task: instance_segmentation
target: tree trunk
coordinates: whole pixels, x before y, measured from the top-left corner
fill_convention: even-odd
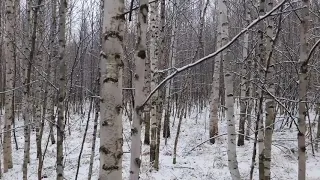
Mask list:
[[[122,129],[123,129],[122,122],[122,79],[123,57],[123,50],[122,46],[123,42],[125,16],[123,15],[124,11],[124,0],[104,0],[103,8],[104,10],[104,16],[102,30],[103,35],[100,67],[100,84],[101,88],[100,95],[101,98],[100,105],[100,166],[99,179],[103,179],[122,180],[122,158],[123,152],[122,148],[123,144]]]
[[[88,176],[88,180],[91,180],[92,175],[93,163],[95,155],[95,148],[97,133],[98,120],[100,108],[99,100],[97,99],[93,100],[95,101],[95,106],[94,104],[96,111],[95,109],[95,114],[93,130],[93,135],[91,151],[90,157],[89,168]]]
[[[150,94],[151,88],[151,64],[150,55],[150,51],[151,50],[147,51],[148,56],[145,60],[145,65],[144,82],[145,84],[144,89],[145,97],[146,97]],[[151,107],[150,101],[148,102],[147,102],[144,108],[145,110],[144,115],[145,129],[144,144],[150,145],[150,119],[151,111],[150,113]]]
[[[6,16],[5,27],[6,31],[5,36],[5,57],[6,75],[5,90],[10,90],[5,95],[5,116],[4,129],[3,150],[3,154],[4,162],[3,160],[4,173],[13,167],[12,159],[12,155],[11,132],[11,128],[13,120],[13,111],[12,107],[13,103],[13,90],[12,92],[14,81],[14,52],[13,54],[14,48],[14,42],[12,41],[13,37],[14,28],[14,5],[13,0],[6,0],[5,7],[5,12]]]
[[[299,110],[298,123],[299,132],[298,133],[298,180],[306,180],[306,146],[305,141],[306,141],[305,137],[306,129],[306,112],[307,114],[306,107],[307,96],[308,66],[308,61],[309,61],[308,57],[309,51],[308,47],[309,29],[310,19],[309,10],[310,0],[304,0],[302,4],[306,7],[301,12],[301,24],[300,29],[301,27],[300,38],[300,59],[299,64],[300,62],[299,77],[299,87],[298,91],[299,97],[299,102],[298,106]]]
[[[183,117],[182,114],[183,116],[183,112],[185,109],[183,106],[181,109],[181,113],[180,113],[178,125],[175,139],[174,144],[173,160],[173,164],[176,164],[177,148],[178,142],[180,131],[182,121]]]
[[[24,51],[27,55],[26,60],[25,58],[27,65],[27,70],[23,65],[22,70],[24,77],[23,82],[25,86],[23,94],[22,105],[22,115],[24,122],[24,155],[22,168],[23,174],[23,179],[26,180],[28,174],[27,170],[30,157],[29,151],[30,147],[30,124],[29,126],[31,119],[31,108],[29,104],[33,104],[31,103],[30,92],[30,86],[29,84],[31,80],[30,73],[31,75],[31,67],[33,56],[34,48],[33,43],[35,43],[35,38],[33,41],[31,38],[31,27],[30,29],[31,23],[31,0],[27,1],[27,23],[26,38],[27,36],[26,45]]]
[[[264,179],[266,180],[270,180],[271,178],[271,161],[272,155],[271,157],[272,140],[273,128],[273,124],[275,120],[275,103],[273,97],[267,93],[266,98],[266,121],[265,126],[266,124],[265,135],[265,142],[264,147],[265,145],[264,164]],[[272,78],[275,74],[274,64],[272,54],[275,35],[273,28],[273,26],[275,22],[273,17],[267,19],[267,24],[266,47],[266,61],[267,59],[266,65],[267,69],[266,74],[266,78],[265,82],[267,83],[267,88],[269,92],[270,93],[274,95],[275,93],[275,88],[274,81]],[[267,11],[270,11],[273,7],[273,0],[268,0],[267,3]]]
[[[151,89],[155,89],[157,82],[158,76],[156,72],[158,71],[158,57],[159,51],[157,43],[158,38],[159,34],[157,20],[158,22],[158,4],[156,3],[151,3],[150,6],[150,30],[151,35],[149,49],[150,47],[150,55],[151,67],[150,65],[151,73]],[[158,92],[155,92],[151,99],[151,119],[150,117],[151,133],[150,154],[150,164],[154,164],[156,153],[156,143],[157,121],[157,115],[156,117],[158,105],[157,107],[158,99]],[[151,1],[153,0],[149,0],[149,4]]]
[[[241,73],[240,98],[239,97],[240,105],[240,113],[239,130],[238,141],[237,145],[239,146],[243,146],[244,145],[245,127],[246,118],[249,116],[245,115],[250,112],[247,112],[247,105],[249,101],[250,100],[247,100],[245,96],[247,95],[246,92],[247,84],[249,83],[245,82],[251,79],[247,79],[246,73],[251,70],[250,68],[246,67],[245,60],[246,62],[248,58],[249,42],[249,32],[246,32],[244,36],[244,43],[242,51],[242,64]],[[245,9],[246,27],[250,22],[250,9],[245,5],[249,2],[245,1],[244,4]]]
[[[259,162],[259,178],[260,180],[264,180],[264,163],[265,159],[264,154],[265,149],[264,142],[264,128],[263,107],[263,103],[262,103],[260,107],[258,107],[258,110],[260,114],[259,119],[257,119],[258,125],[259,123],[258,132],[258,142]],[[264,43],[265,37],[264,33],[265,31],[265,27],[264,22],[261,22],[258,28],[259,28],[259,34],[258,45],[259,47],[257,55],[258,57],[258,63],[265,65],[265,60],[266,56],[265,51],[265,47]],[[265,0],[260,0],[259,15],[262,16],[265,14]],[[261,68],[260,66],[259,71],[260,81],[263,82],[262,86],[264,86],[265,80],[263,76],[265,72],[262,66]],[[264,92],[261,88],[257,91],[259,91],[259,95],[263,102]]]
[[[148,111],[147,110],[144,114],[145,129],[144,144],[149,145],[150,145],[150,112]],[[148,106],[147,104],[146,106]]]
[[[162,120],[162,116],[164,108],[165,88],[161,88],[157,91],[159,91],[157,99],[157,107],[156,114],[157,122],[156,143],[156,149],[154,167],[157,170],[159,170],[160,149],[161,130]],[[165,0],[161,0],[159,1],[160,5],[160,21],[159,26],[160,32],[159,30],[158,46],[160,50],[158,57],[158,69],[162,70],[163,68],[164,70],[164,61],[165,63],[164,56],[165,38],[165,34],[164,30],[165,26]],[[158,82],[159,82],[163,81],[164,77],[164,73],[158,73],[158,79],[157,77]]]
[[[228,135],[228,153],[227,151],[228,159],[228,165],[231,176],[233,180],[239,180],[241,179],[238,167],[238,164],[236,152],[236,134],[235,130],[234,107],[233,84],[233,74],[232,61],[227,50],[222,53],[222,63],[226,62],[227,65],[224,67],[228,67],[225,74],[225,83],[226,89],[225,93],[226,107],[226,117],[228,128],[227,127]],[[224,0],[218,2],[219,14],[221,15],[220,19],[221,27],[221,44],[224,45],[228,43],[229,35],[229,29],[228,31],[229,25],[227,15],[228,15],[227,2],[228,1]]]
[[[219,97],[221,76],[220,75],[221,69],[220,71],[221,65],[221,53],[220,53],[216,55],[214,63],[214,70],[212,86],[212,90],[210,100],[210,105],[209,126],[209,135],[210,143],[214,144],[215,142],[215,138],[212,138],[217,135],[218,135],[218,129],[219,115],[219,111],[220,97]],[[216,49],[218,49],[222,47],[221,40],[222,33],[221,28],[222,30],[221,14],[218,15],[219,22],[218,20],[217,33]],[[221,116],[222,118],[222,113]]]
[[[317,129],[316,139],[315,146],[315,150],[318,151],[319,151],[318,147],[319,149],[320,135],[320,103],[318,103],[317,106],[317,110],[318,114],[317,112],[318,116]]]
[[[145,85],[144,79],[145,75],[145,61],[147,57],[147,38],[148,16],[148,0],[139,0],[140,8],[138,16],[138,28],[137,39],[138,39],[136,48],[135,59],[135,68],[134,85],[135,89],[134,98],[134,113],[132,126],[131,131],[132,140],[131,143],[131,149],[130,172],[130,180],[139,180],[139,175],[141,163],[140,154],[141,156],[141,135],[142,121],[143,105],[145,97],[144,89]]]
[[[56,16],[57,0],[52,0],[51,5],[51,12],[52,10],[51,17],[51,22],[49,38],[50,48],[50,55],[48,64],[47,69],[49,73],[47,75],[47,80],[51,83],[54,83],[55,73],[53,62],[56,62],[57,58],[56,59],[57,55],[56,40],[55,41],[56,33],[56,29],[57,27]],[[53,126],[55,122],[54,108],[55,102],[55,95],[54,88],[51,86],[54,84],[50,84],[48,87],[48,99],[47,108],[48,116],[47,116],[49,120],[50,134],[51,143],[55,145],[55,139],[54,135]]]
[[[57,176],[57,180],[63,180],[64,178],[64,164],[63,158],[64,160],[63,145],[65,128],[64,115],[65,111],[66,87],[67,82],[66,75],[67,71],[66,67],[65,52],[66,39],[65,41],[66,22],[66,18],[67,0],[60,0],[59,13],[59,31],[58,29],[59,46],[58,55],[59,59],[58,88],[59,88],[58,92],[58,96],[57,113],[58,114],[57,121],[57,151],[56,162],[57,166],[56,170]]]

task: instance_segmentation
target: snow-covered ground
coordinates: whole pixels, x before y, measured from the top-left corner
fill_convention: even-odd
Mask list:
[[[212,145],[207,142],[191,151],[190,150],[208,138],[208,120],[209,114],[207,109],[200,113],[192,113],[190,117],[183,119],[180,136],[178,144],[177,159],[177,164],[173,165],[172,160],[174,141],[178,119],[175,119],[175,125],[171,130],[171,138],[168,139],[167,145],[164,145],[164,138],[161,142],[160,155],[160,167],[159,171],[154,171],[149,165],[149,147],[144,145],[142,155],[142,163],[140,179],[147,180],[231,180],[227,164],[227,136],[223,136],[219,137],[216,144]],[[297,133],[293,128],[280,131],[275,131],[273,139],[275,140],[272,147],[272,179],[278,180],[297,179],[297,153],[290,150],[292,149],[297,150]],[[66,131],[66,137],[64,146],[65,150],[65,179],[70,180],[75,178],[78,157],[84,132],[87,115],[83,116],[75,115],[70,118],[70,124],[71,136]],[[23,145],[24,143],[23,132],[23,128],[17,128],[16,132],[19,149],[13,151],[13,158],[14,168],[4,175],[5,180],[22,180]],[[245,146],[237,147],[237,152],[240,171],[243,180],[249,179],[249,175],[252,156],[253,144],[253,140],[245,142]],[[78,179],[83,180],[87,179],[92,139],[93,123],[93,117],[91,117],[89,128],[83,151]],[[130,124],[128,118],[124,118],[124,134],[123,179],[128,179],[129,174],[130,146]],[[307,180],[320,180],[320,153],[316,153],[314,157],[311,152],[311,147],[309,144],[308,148],[307,171]],[[50,180],[56,179],[55,164],[56,146],[49,143],[44,162],[43,174]],[[37,179],[37,172],[36,145],[35,132],[32,132],[31,143],[31,160],[28,169],[29,175],[28,179],[33,180]],[[97,139],[93,175],[92,179],[98,179],[99,163],[99,139]],[[226,121],[220,123],[219,134],[227,133]],[[43,139],[43,150],[48,140],[48,128],[46,128]],[[254,179],[258,179],[257,169],[255,167]],[[16,127],[23,126],[23,122],[17,121]],[[174,120],[172,116],[171,123]],[[235,120],[238,120],[238,115]],[[312,121],[314,117],[311,117]]]

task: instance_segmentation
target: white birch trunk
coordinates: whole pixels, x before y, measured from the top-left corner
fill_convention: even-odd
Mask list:
[[[264,159],[265,161],[264,154],[265,147],[264,144],[264,126],[263,107],[263,103],[259,103],[258,107],[259,119],[257,119],[258,125],[258,130],[257,128],[258,134],[258,144],[259,164],[259,179],[262,180],[264,179]],[[266,54],[265,53],[265,47],[264,43],[265,37],[264,33],[265,31],[265,27],[264,22],[260,22],[259,29],[259,34],[258,45],[259,47],[257,57],[258,55],[258,63],[264,67]],[[265,0],[260,0],[259,11],[259,15],[262,16],[265,14]],[[261,66],[259,69],[260,82],[265,82],[264,76],[265,72],[263,68]],[[263,102],[263,100],[264,93],[261,88],[257,91],[259,91],[259,99],[260,97]]]
[[[308,56],[309,52],[308,45],[309,32],[310,17],[309,12],[310,0],[304,0],[302,4],[305,8],[301,10],[301,24],[300,29],[301,27],[300,34],[300,58],[299,62],[301,66],[299,72],[299,87],[298,91],[299,97],[299,101],[298,110],[299,108],[298,127],[299,131],[298,134],[298,180],[306,180],[306,141],[305,137],[306,129],[306,117],[307,113],[306,106],[307,96],[308,70]]]
[[[265,138],[264,167],[264,179],[266,180],[270,180],[271,176],[271,170],[270,172],[271,164],[271,151],[272,143],[273,125],[275,118],[275,103],[273,97],[267,94],[266,97],[266,121]],[[265,59],[270,62],[266,62],[267,71],[266,74],[266,78],[267,88],[270,93],[274,95],[275,94],[275,90],[273,76],[275,72],[274,67],[273,57],[271,57],[271,54],[273,50],[273,38],[275,38],[275,33],[273,29],[274,25],[275,22],[273,17],[271,17],[265,21],[267,21],[267,26],[266,47],[266,55]],[[270,11],[273,7],[273,0],[267,0],[267,11]]]
[[[27,67],[23,66],[22,65],[23,81],[24,85],[25,85],[23,94],[22,103],[22,115],[24,122],[24,155],[22,168],[23,174],[23,179],[26,180],[27,178],[27,173],[28,175],[27,169],[30,153],[29,155],[30,143],[30,130],[31,110],[31,106],[28,104],[32,104],[30,96],[30,87],[29,83],[30,83],[31,64],[30,58],[31,52],[31,27],[30,29],[31,23],[31,0],[27,1],[27,16],[27,25],[26,36],[27,38],[25,47],[24,52],[27,56],[27,57],[23,59],[27,63]]]
[[[58,53],[59,61],[59,69],[58,78],[59,76],[58,85],[58,100],[57,109],[58,113],[57,124],[57,153],[56,160],[57,166],[56,170],[57,176],[57,180],[63,180],[64,178],[64,163],[63,159],[64,159],[63,145],[65,129],[64,127],[65,121],[64,116],[65,110],[66,86],[67,82],[66,75],[66,61],[64,57],[65,55],[65,49],[66,41],[65,37],[66,33],[65,34],[66,28],[66,18],[67,0],[60,0],[59,15],[59,31],[58,29],[59,47]]]
[[[246,90],[248,86],[246,85],[249,83],[245,82],[248,80],[246,74],[249,71],[251,71],[251,69],[247,67],[245,62],[248,61],[249,41],[249,32],[244,33],[244,40],[243,38],[244,43],[242,51],[242,61],[241,76],[240,95],[239,102],[240,100],[240,114],[239,129],[238,144],[236,145],[240,146],[244,145],[245,127],[245,123],[247,115],[245,114],[250,113],[246,111],[248,106],[247,105],[249,101],[249,100],[246,99]],[[245,6],[245,10],[246,26],[250,23],[250,9],[246,6],[248,5],[243,5]],[[250,3],[247,1],[245,1],[245,3]]]
[[[213,137],[217,135],[218,135],[218,131],[219,113],[219,108],[220,100],[219,96],[220,84],[220,75],[221,53],[220,53],[216,55],[214,63],[214,72],[212,86],[212,91],[210,99],[210,106],[209,125],[209,135],[210,141],[213,145],[215,143],[215,139]],[[222,27],[221,14],[219,14],[218,17],[217,36],[216,49],[218,49],[222,46],[221,41],[221,36],[222,36],[221,32]]]
[[[318,118],[317,125],[317,131],[315,145],[315,149],[318,153],[319,149],[320,135],[320,103],[319,103],[316,105],[318,117],[316,118]]]
[[[228,50],[222,51],[222,63],[226,62],[226,66],[225,81],[226,89],[225,93],[226,107],[226,117],[228,128],[227,127],[228,137],[228,153],[227,151],[228,159],[228,165],[232,180],[239,180],[241,179],[239,171],[236,150],[236,134],[235,130],[234,107],[233,85],[233,81],[232,62],[228,54]],[[227,15],[228,15],[227,2],[228,1],[224,0],[218,2],[219,13],[221,16],[220,22],[222,26],[221,27],[221,42],[222,46],[228,43],[229,35],[229,29],[228,31],[229,25]]]
[[[150,59],[151,63],[150,67],[151,71],[151,90],[155,89],[155,88],[157,84],[157,77],[158,77],[156,72],[158,71],[158,58],[159,50],[157,44],[157,40],[159,35],[158,24],[157,25],[158,17],[158,4],[154,2],[150,4],[150,30],[151,35],[149,49],[150,47]],[[150,154],[150,163],[153,164],[155,160],[156,150],[156,143],[157,121],[157,104],[158,92],[155,92],[152,97],[151,100],[151,115],[150,119],[151,131]],[[149,0],[149,3],[153,1]]]
[[[145,97],[144,90],[145,84],[144,80],[145,70],[145,63],[147,56],[147,38],[148,14],[148,0],[140,0],[140,5],[138,17],[138,26],[137,39],[138,39],[136,48],[135,59],[135,66],[134,85],[135,89],[134,100],[134,108],[133,121],[131,131],[132,140],[131,143],[131,149],[130,172],[130,180],[139,180],[139,175],[141,163],[140,154],[141,156],[141,135],[142,121],[143,105]]]
[[[177,25],[177,17],[176,6],[173,6],[173,16],[170,43],[169,60],[168,64],[168,68],[173,67],[174,67],[176,63],[177,43],[176,33]],[[166,88],[166,93],[165,98],[166,96],[166,111],[164,119],[164,123],[163,136],[165,139],[165,144],[167,144],[167,138],[171,137],[170,136],[170,118],[171,114],[170,101],[171,100],[170,95],[171,90],[173,87],[173,80],[172,78],[169,82],[169,84]],[[175,0],[174,3],[177,5],[179,5],[179,0]]]
[[[51,5],[51,12],[52,10],[51,19],[51,24],[49,37],[50,49],[50,55],[47,70],[49,72],[47,75],[47,79],[52,83],[54,83],[55,71],[53,62],[56,62],[57,58],[56,59],[57,55],[56,40],[55,41],[56,33],[56,28],[57,24],[56,20],[56,16],[57,0],[52,0]],[[55,139],[53,130],[53,126],[55,122],[54,107],[55,103],[55,94],[54,89],[51,84],[49,86],[48,84],[48,89],[47,116],[48,114],[47,119],[49,120],[50,134],[51,143],[55,145]]]
[[[104,180],[102,179],[122,180],[122,159],[123,151],[122,147],[123,145],[122,128],[123,130],[122,121],[122,84],[123,52],[122,43],[123,45],[124,28],[125,16],[123,15],[125,6],[124,5],[124,0],[104,0],[103,9],[104,12],[102,36],[102,47],[100,63],[100,98],[101,96],[100,109],[100,166],[99,179]]]
[[[5,23],[5,32],[6,30],[4,41],[5,39],[5,57],[6,57],[5,61],[6,65],[6,75],[5,90],[7,91],[13,89],[14,79],[14,42],[12,41],[13,37],[14,29],[14,5],[13,0],[6,0],[5,7],[6,20]],[[4,127],[5,133],[4,131],[3,148],[3,156],[4,160],[3,163],[4,173],[13,167],[12,160],[12,155],[11,132],[11,128],[13,120],[13,111],[12,107],[13,99],[13,91],[10,91],[5,94],[5,118]]]

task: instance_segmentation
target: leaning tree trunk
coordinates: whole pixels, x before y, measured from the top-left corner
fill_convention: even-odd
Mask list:
[[[6,75],[5,90],[8,91],[5,95],[5,117],[4,128],[3,151],[3,156],[4,160],[3,163],[4,173],[13,167],[12,159],[12,155],[11,132],[11,127],[13,120],[13,111],[12,107],[13,103],[13,91],[10,91],[13,89],[14,81],[14,44],[13,40],[14,24],[14,5],[13,0],[6,0],[5,7],[5,13],[6,17],[5,26],[6,31],[5,36],[5,51]]]
[[[227,50],[222,53],[222,64],[225,60],[228,68],[227,69],[225,75],[225,83],[226,89],[225,93],[226,107],[226,118],[228,126],[227,130],[228,132],[228,153],[227,151],[228,159],[228,165],[231,176],[233,180],[239,180],[241,179],[238,167],[238,164],[236,152],[236,134],[235,130],[234,109],[233,83],[232,61]],[[228,31],[229,26],[227,17],[228,13],[227,5],[227,1],[223,0],[218,2],[219,13],[221,16],[219,20],[221,24],[221,44],[224,45],[228,43],[229,33],[229,29]]]
[[[100,99],[101,97],[100,106],[100,166],[99,179],[103,179],[122,180],[122,159],[123,151],[122,147],[123,143],[122,130],[123,129],[122,122],[122,79],[123,57],[123,50],[122,43],[123,45],[124,27],[125,18],[124,13],[124,0],[104,0],[103,9],[104,14],[102,30],[102,50],[100,56]]]
[[[134,110],[133,121],[131,131],[132,140],[131,143],[131,150],[130,173],[130,180],[139,180],[139,175],[141,163],[140,154],[141,156],[141,135],[142,121],[143,105],[145,98],[144,90],[145,84],[144,79],[145,75],[145,63],[147,56],[147,39],[148,13],[148,0],[140,0],[140,10],[138,16],[138,26],[137,39],[138,39],[136,48],[135,59],[135,68],[134,85],[135,89],[134,98]]]
[[[60,0],[59,15],[59,31],[58,29],[59,47],[58,53],[59,61],[59,70],[58,77],[59,75],[58,86],[59,90],[58,91],[58,100],[57,109],[58,113],[57,122],[57,151],[56,162],[57,166],[56,170],[57,176],[57,180],[63,180],[64,178],[64,172],[63,157],[64,159],[63,150],[63,145],[65,128],[64,115],[65,111],[66,85],[67,81],[66,76],[66,61],[64,57],[65,55],[65,46],[66,42],[65,38],[66,20],[66,16],[67,0]]]
[[[307,91],[308,71],[308,63],[309,59],[308,54],[309,52],[308,47],[309,29],[310,19],[309,10],[310,0],[304,0],[303,5],[305,8],[301,10],[301,24],[300,29],[301,27],[300,36],[300,59],[299,64],[300,62],[299,79],[299,88],[298,92],[299,96],[299,101],[298,109],[299,107],[298,128],[299,132],[298,133],[298,180],[306,180],[306,143],[305,145],[306,122],[305,124],[307,111],[306,110]]]

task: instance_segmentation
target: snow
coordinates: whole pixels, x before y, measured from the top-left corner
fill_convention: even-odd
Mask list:
[[[231,180],[227,164],[227,136],[220,136],[217,140],[216,144],[212,145],[208,142],[203,144],[191,151],[190,150],[208,138],[208,122],[209,116],[208,109],[204,109],[201,113],[195,112],[183,120],[178,144],[177,157],[177,163],[173,165],[172,160],[174,141],[178,119],[175,119],[175,125],[171,130],[171,138],[168,139],[167,145],[164,145],[164,139],[161,140],[160,155],[160,167],[159,171],[152,170],[149,164],[149,146],[143,145],[142,151],[142,163],[140,180],[194,180],[198,179],[205,180]],[[291,130],[287,128],[279,131],[282,118],[277,118],[276,127],[273,138],[274,140],[272,148],[272,179],[286,180],[287,179],[297,179],[297,152],[292,150],[297,150],[297,133],[294,127]],[[70,127],[71,135],[66,129],[66,137],[64,145],[65,151],[65,179],[75,179],[76,168],[86,121],[88,115],[82,116],[76,114],[70,117]],[[3,175],[5,180],[22,180],[23,145],[24,143],[23,132],[23,128],[17,128],[16,132],[19,149],[13,151],[13,159],[14,167]],[[249,179],[249,175],[252,156],[253,144],[253,140],[245,141],[245,146],[237,147],[237,152],[240,172],[243,179]],[[82,156],[78,179],[81,180],[87,179],[91,149],[93,125],[93,115],[91,118]],[[130,145],[130,124],[128,118],[124,116],[124,141],[123,148],[124,152],[123,161],[123,179],[128,179],[129,175]],[[56,179],[55,165],[56,145],[51,145],[50,141],[48,147],[45,157],[43,172],[47,180],[52,180]],[[307,180],[320,180],[320,174],[319,168],[320,153],[316,153],[313,157],[310,144],[307,148]],[[33,180],[37,179],[37,167],[35,131],[32,131],[31,141],[30,162],[28,169],[28,179]],[[99,137],[96,144],[96,148],[92,179],[98,179],[99,163]],[[227,132],[226,120],[219,123],[219,135]],[[46,125],[43,137],[42,148],[45,148],[48,138],[48,126]],[[258,160],[256,157],[256,164],[254,174],[254,179],[258,179],[257,164]],[[16,127],[23,126],[22,120],[16,122]],[[236,120],[239,120],[239,108],[236,108]],[[312,122],[315,117],[312,113],[310,118]],[[171,124],[174,118],[171,116]]]

